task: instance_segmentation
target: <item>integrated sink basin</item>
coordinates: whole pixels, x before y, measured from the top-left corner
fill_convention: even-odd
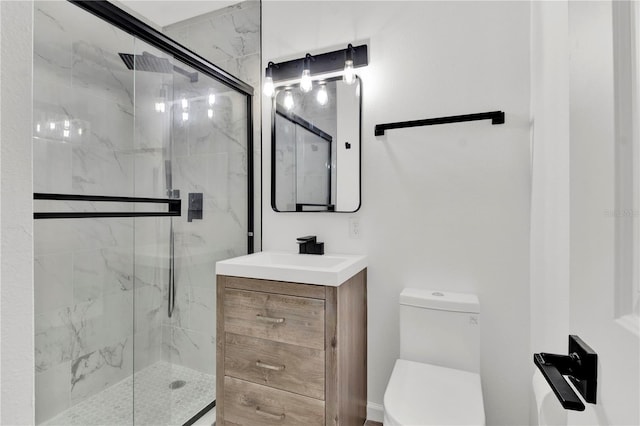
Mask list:
[[[330,286],[338,286],[367,267],[367,258],[363,255],[354,255],[332,254],[318,255],[300,254],[288,252],[276,252],[266,251],[216,262],[216,274],[223,275],[293,282]]]

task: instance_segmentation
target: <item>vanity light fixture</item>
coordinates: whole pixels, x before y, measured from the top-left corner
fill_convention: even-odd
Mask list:
[[[328,102],[328,95],[326,87],[326,84],[322,83],[319,88],[316,97],[317,102],[322,106],[325,106]]]
[[[312,77],[318,75],[339,72],[343,72],[345,82],[350,84],[356,81],[355,68],[363,67],[368,65],[368,45],[363,45],[354,46],[349,43],[348,48],[314,55],[308,53],[302,58],[292,60],[279,63],[269,62],[265,72],[263,91],[265,96],[272,97],[275,92],[274,82],[300,79],[300,90],[307,93],[313,89]],[[313,61],[313,71],[311,67],[311,61]]]
[[[310,71],[310,63],[313,58],[308,52],[303,62],[303,69],[302,74],[300,80],[300,88],[302,92],[307,93],[312,90],[312,83]]]
[[[346,57],[344,65],[343,80],[345,83],[350,85],[354,83],[356,75],[355,75],[353,59],[353,48],[352,44],[349,44],[346,53]]]

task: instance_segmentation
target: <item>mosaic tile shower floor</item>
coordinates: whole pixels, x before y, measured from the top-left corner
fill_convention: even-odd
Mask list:
[[[118,383],[66,410],[43,424],[49,426],[69,426],[76,425],[81,426],[96,425],[123,426],[132,424],[149,426],[170,425],[182,425],[206,406],[213,401],[215,394],[215,376],[203,373],[181,366],[161,361],[148,367]],[[178,389],[170,389],[170,384],[177,380],[183,380],[187,383]],[[134,403],[132,398],[135,383]],[[134,404],[136,409],[132,415]]]

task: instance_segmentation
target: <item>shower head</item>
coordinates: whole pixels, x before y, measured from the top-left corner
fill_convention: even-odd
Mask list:
[[[143,52],[142,55],[137,55],[125,53],[118,53],[121,59],[129,70],[152,72],[170,74],[177,72],[189,78],[192,83],[198,81],[198,73],[196,72],[191,73],[183,69],[173,65],[171,63],[168,59],[159,57],[147,52]]]

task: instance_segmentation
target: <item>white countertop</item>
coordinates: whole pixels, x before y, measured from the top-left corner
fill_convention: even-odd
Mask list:
[[[315,255],[286,252],[265,251],[216,262],[216,275],[222,275],[293,282],[337,287],[367,267],[367,257],[363,255],[333,254]]]

